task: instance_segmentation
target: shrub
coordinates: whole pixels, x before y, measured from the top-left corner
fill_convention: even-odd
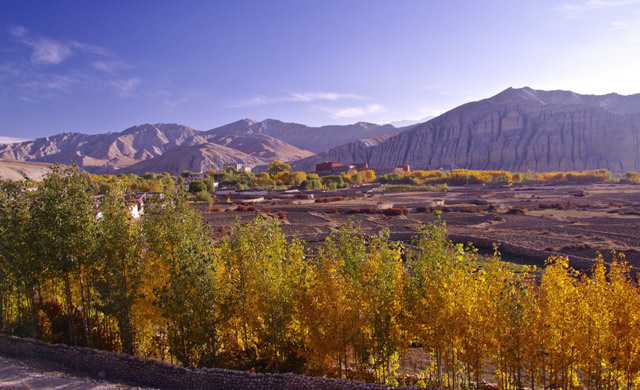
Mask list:
[[[279,211],[278,210],[277,215],[279,219],[285,221],[283,220],[287,220],[286,214],[287,213],[283,211]]]
[[[640,181],[640,174],[637,172],[627,172],[620,178],[620,182],[623,183],[639,183]]]
[[[201,192],[205,192],[207,191],[207,187],[205,182],[201,180],[197,180],[189,183],[188,191],[193,194],[196,194]]]
[[[507,212],[507,214],[520,215],[525,214],[525,211],[523,207],[518,205],[511,207]]]
[[[432,208],[428,206],[418,206],[416,209],[417,212],[422,213],[430,213],[432,212]]]
[[[446,183],[445,184],[429,185],[388,185],[386,188],[387,191],[392,192],[416,192],[420,191],[424,192],[447,191],[448,187]]]
[[[541,202],[538,206],[539,209],[556,209],[561,210],[565,209],[565,205],[564,204],[560,202],[548,203]]]
[[[301,188],[309,190],[319,190],[324,188],[324,186],[322,182],[319,178],[312,178],[310,177],[301,183]]]
[[[212,206],[213,200],[210,194],[205,190],[205,191],[202,191],[195,194],[195,200],[198,201],[203,201],[208,202],[210,207]]]
[[[315,199],[315,203],[325,203],[341,201],[345,199],[343,196],[336,196],[334,197],[327,197],[319,198]]]
[[[404,214],[404,210],[400,208],[391,208],[383,210],[382,209],[383,214],[387,216],[399,216]]]

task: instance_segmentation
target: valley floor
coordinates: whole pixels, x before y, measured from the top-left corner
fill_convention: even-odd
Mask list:
[[[362,195],[372,186],[366,186],[329,193],[317,193],[316,198],[342,196],[344,200],[329,203],[293,204],[282,199],[268,199],[255,205],[254,211],[238,211],[234,199],[228,204],[222,195],[214,205],[215,212],[204,211],[203,215],[219,237],[226,235],[237,218],[244,224],[259,215],[265,218],[278,218],[278,213],[282,214],[281,228],[288,237],[301,237],[311,248],[343,223],[352,220],[365,232],[375,234],[385,228],[390,230],[392,237],[417,235],[420,226],[433,220],[432,212],[420,212],[418,208],[432,205],[439,200],[445,203],[431,208],[441,211],[452,239],[463,243],[472,242],[479,247],[482,241],[495,241],[522,246],[544,252],[537,258],[521,258],[501,249],[503,259],[517,263],[544,266],[544,259],[556,253],[590,261],[602,252],[606,261],[610,260],[612,250],[623,253],[630,265],[640,268],[640,186],[633,184],[605,183],[562,183],[530,182],[510,185],[494,184],[484,185],[450,186],[448,192],[390,192],[379,186],[374,186],[367,196]],[[411,213],[398,216],[365,213],[361,210],[374,209],[380,204],[396,207],[406,207]],[[483,250],[491,253],[490,244]]]

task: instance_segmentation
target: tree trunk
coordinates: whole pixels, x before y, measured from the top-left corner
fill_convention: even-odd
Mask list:
[[[30,308],[31,326],[31,337],[37,339],[41,339],[41,333],[39,327],[35,305],[34,300],[34,293],[35,292],[31,291],[27,293],[28,304]]]
[[[4,315],[4,294],[0,294],[0,333],[4,333],[3,323]]]
[[[75,324],[73,310],[71,291],[69,277],[66,273],[64,277],[65,285],[66,301],[68,317],[69,335],[72,345],[77,346],[77,340],[75,328]]]
[[[277,353],[278,352],[274,351],[274,372],[277,373],[278,373],[278,360]]]
[[[84,290],[84,285],[82,275],[82,269],[80,269],[78,273],[79,275],[80,290],[82,310],[83,329],[86,342],[88,347],[92,346],[91,334],[90,334],[87,315],[88,316],[87,310],[88,308],[88,304],[85,297]]]
[[[131,325],[131,318],[129,313],[127,313],[123,316],[119,316],[118,320],[118,324],[120,340],[122,345],[123,352],[130,355],[134,354],[133,342],[132,338]]]
[[[531,372],[531,390],[535,390],[535,377],[534,370],[536,369],[532,369]]]

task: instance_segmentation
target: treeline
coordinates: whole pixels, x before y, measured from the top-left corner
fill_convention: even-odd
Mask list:
[[[569,182],[602,182],[614,180],[612,173],[605,169],[587,170],[580,172],[571,171],[567,172],[548,172],[544,173],[522,172],[513,173],[509,171],[454,169],[448,171],[436,170],[429,171],[419,170],[408,172],[395,172],[391,174],[379,177],[376,181],[382,183],[421,185],[434,183],[457,184],[502,183],[518,183],[526,181]],[[635,172],[628,172],[615,180],[627,183],[640,182],[640,175]]]
[[[379,183],[414,187],[402,187],[409,191],[423,191],[416,186],[433,186],[449,184],[514,183],[529,181],[562,182],[601,182],[640,183],[640,175],[636,172],[628,172],[618,177],[603,169],[578,172],[571,171],[567,172],[526,173],[490,170],[478,170],[456,169],[448,171],[438,170],[426,171],[422,170],[408,171],[400,171],[377,177],[372,169],[358,171],[354,169],[334,175],[319,176],[315,173],[309,173],[301,171],[291,171],[288,164],[275,160],[268,165],[268,172],[253,173],[229,167],[219,171],[213,170],[202,173],[186,171],[177,176],[172,176],[168,173],[158,174],[149,172],[140,177],[134,174],[106,175],[89,175],[89,182],[93,194],[103,194],[116,182],[122,183],[129,192],[156,192],[171,191],[177,186],[182,186],[187,181],[186,189],[193,195],[192,199],[212,202],[211,194],[215,191],[214,183],[218,183],[222,187],[234,187],[241,190],[249,188],[266,189],[288,188],[294,186],[309,190],[333,190],[371,183]],[[427,191],[433,187],[425,187]],[[32,182],[31,186],[38,185]]]
[[[54,167],[34,194],[24,190],[23,186],[4,182],[0,194],[0,332],[144,356],[194,367],[217,367],[261,371],[281,371],[349,378],[389,384],[415,384],[459,389],[478,388],[483,380],[496,381],[500,389],[549,388],[568,390],[572,388],[615,389],[640,386],[640,291],[621,255],[614,256],[613,266],[606,267],[598,257],[591,272],[580,274],[568,267],[567,259],[552,258],[542,273],[515,272],[496,255],[483,261],[474,250],[447,241],[445,223],[438,221],[422,229],[411,249],[384,236],[368,237],[346,224],[312,252],[300,240],[286,241],[277,223],[257,219],[245,225],[235,224],[231,233],[219,242],[212,241],[209,227],[179,193],[167,192],[148,205],[142,222],[133,221],[124,198],[123,184],[115,182],[97,204],[91,194],[88,177],[72,167],[64,170]],[[420,377],[406,377],[399,369],[399,358],[411,347],[425,349],[433,358]]]

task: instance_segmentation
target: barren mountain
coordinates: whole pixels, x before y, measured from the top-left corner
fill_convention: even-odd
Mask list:
[[[465,104],[425,123],[418,125],[375,145],[367,146],[360,143],[353,143],[304,160],[294,165],[299,168],[312,169],[312,164],[323,160],[340,161],[344,164],[366,162],[372,167],[392,167],[402,164],[409,164],[415,169],[461,168],[478,169],[501,169],[515,171],[527,171],[578,170],[604,168],[617,172],[640,170],[640,94],[625,96],[616,94],[600,95],[581,95],[567,91],[540,91],[525,87],[520,89],[510,88],[488,99]]]
[[[383,126],[371,123],[361,122],[349,125],[336,125],[317,127],[313,127],[292,123],[285,123],[277,120],[269,119],[259,122],[246,119],[207,131],[208,134],[217,135],[260,134],[267,135],[304,150],[308,150],[316,153],[351,142],[383,135],[397,134],[401,130],[390,125]]]
[[[98,172],[106,172],[123,168],[141,161],[159,156],[168,150],[181,144],[195,135],[197,131],[189,127],[175,124],[145,124],[129,128],[120,133],[112,133],[93,135],[89,135],[78,133],[64,133],[49,137],[41,138],[17,144],[8,144],[0,145],[0,158],[8,160],[68,163],[74,161],[81,167],[89,171]]]
[[[367,162],[371,160],[371,153],[372,147],[392,137],[391,135],[385,135],[372,138],[355,141],[333,148],[312,156],[299,160],[295,161],[290,164],[293,170],[303,170],[305,171],[314,170],[316,164],[326,161],[333,161],[342,162],[347,164],[361,162]]]
[[[153,159],[145,160],[125,168],[127,172],[135,173],[140,175],[149,172],[163,173],[161,172],[179,173],[185,170],[196,172],[204,172],[213,169],[219,170],[224,168],[226,164],[239,163],[250,165],[260,164],[264,162],[259,158],[255,157],[231,148],[213,143],[204,143],[193,145],[181,145],[170,150],[164,154]]]
[[[227,163],[241,163],[249,165],[264,164],[273,160],[292,161],[310,156],[314,153],[304,147],[311,145],[314,151],[320,151],[326,148],[380,133],[397,132],[392,126],[381,126],[363,123],[346,126],[329,126],[314,128],[298,124],[269,120],[258,122],[244,119],[207,132],[198,131],[187,126],[175,124],[147,124],[135,126],[120,132],[92,135],[77,133],[65,133],[20,143],[0,144],[0,158],[7,160],[68,163],[74,161],[82,168],[92,173],[119,173],[153,171],[168,171],[175,174],[183,170],[220,169]],[[297,145],[292,144],[286,140],[293,140]]]
[[[267,163],[275,159],[285,161],[292,161],[311,156],[313,153],[307,150],[303,150],[270,136],[262,134],[256,134],[246,133],[248,134],[228,135],[210,135],[194,137],[194,140],[200,139],[241,151],[247,154],[261,159]]]
[[[52,164],[45,163],[14,161],[0,160],[0,180],[9,180],[20,181],[26,178],[31,180],[40,181],[48,171],[48,167]]]

